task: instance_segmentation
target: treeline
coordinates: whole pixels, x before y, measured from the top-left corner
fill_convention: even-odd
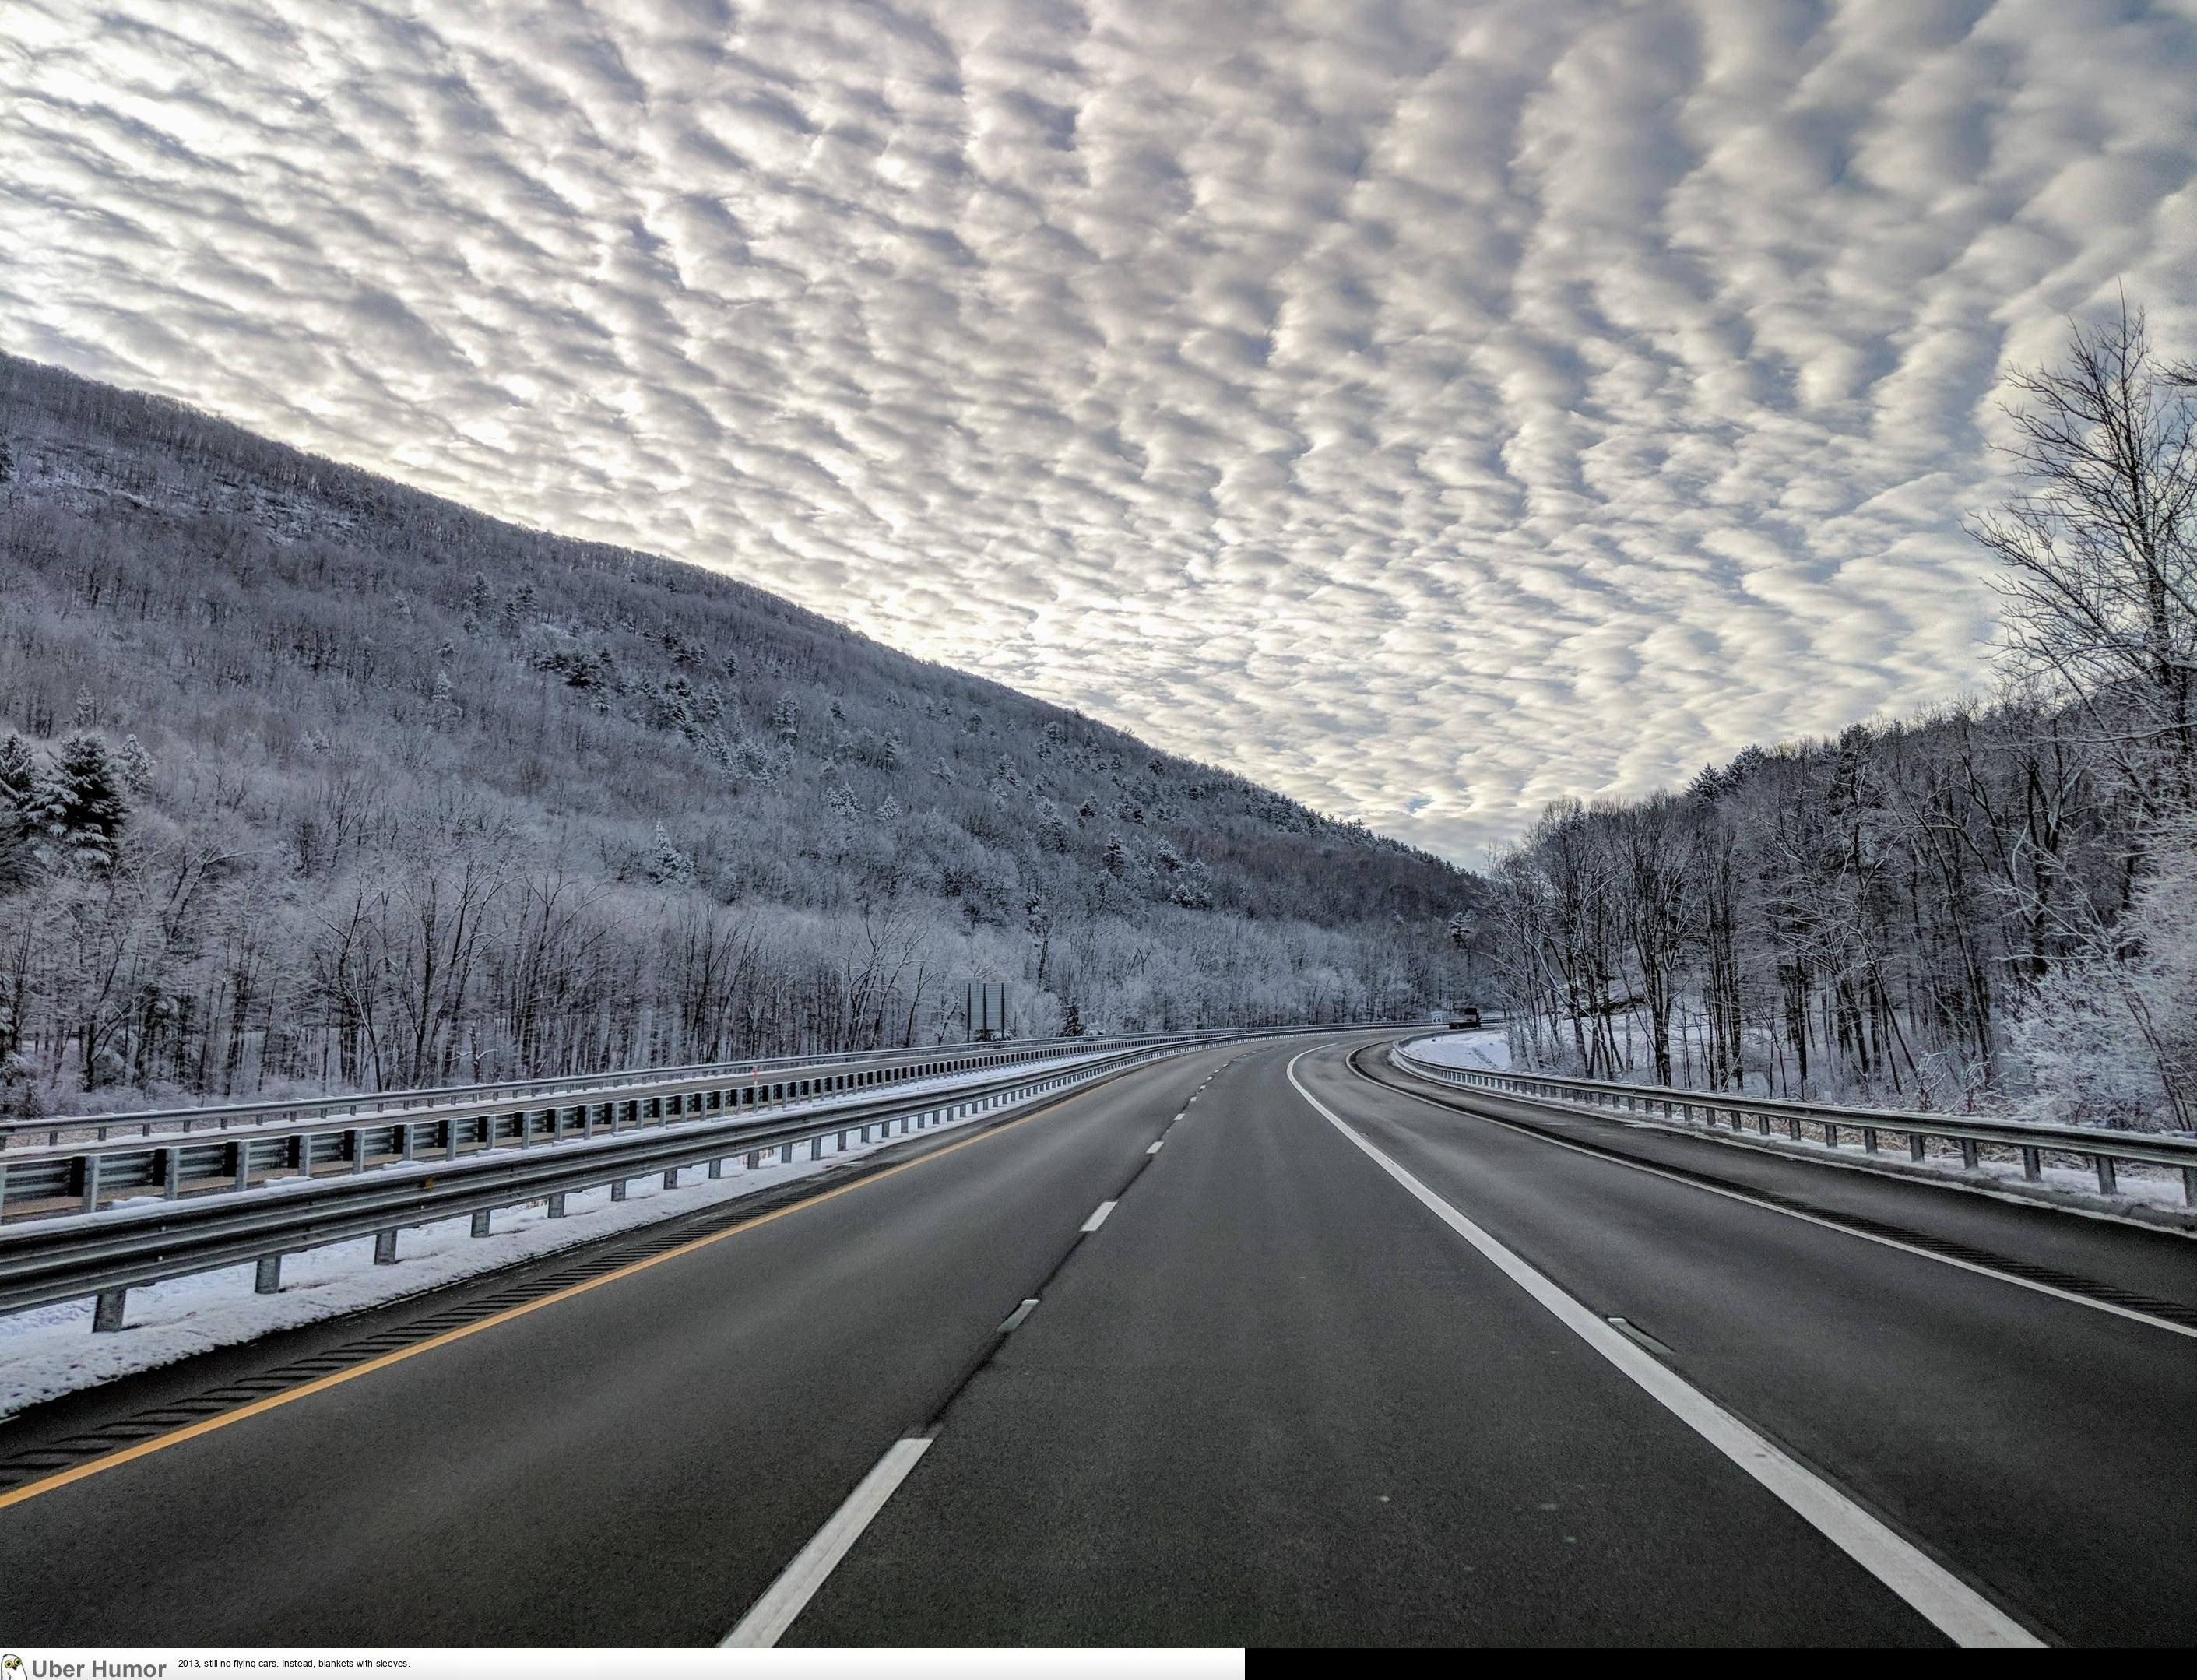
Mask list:
[[[0,811],[0,1104],[119,1104],[321,1086],[373,1087],[704,1057],[853,1048],[959,1035],[960,978],[1010,981],[1018,1033],[1116,1030],[1412,1011],[1443,990],[1448,920],[1480,890],[1473,877],[1222,771],[1168,756],[1077,714],[910,658],[732,580],[645,555],[532,533],[266,442],[185,408],[0,357],[0,737],[14,737]],[[71,787],[101,785],[96,823]]]
[[[2028,483],[2020,500],[1970,525],[1998,565],[2007,608],[2006,692],[1995,703],[1743,755],[1680,792],[1636,802],[1560,802],[1496,866],[1485,929],[1491,958],[1510,1004],[1514,1055],[1598,1077],[1940,1109],[1989,1106],[2122,1126],[2197,1126],[2197,369],[2154,355],[2140,314],[2073,337],[2065,364],[2019,379],[2014,456]]]

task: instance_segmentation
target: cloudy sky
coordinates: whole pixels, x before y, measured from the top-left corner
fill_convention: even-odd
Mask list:
[[[744,576],[922,655],[981,671],[1469,860],[1556,795],[1644,791],[1742,746],[1955,696],[1984,680],[1994,605],[1956,517],[1990,497],[1995,384],[2126,286],[2171,344],[2197,350],[2197,0],[1674,0],[1240,4],[1230,0],[0,0],[0,347],[205,405],[258,429],[530,524],[643,546]]]

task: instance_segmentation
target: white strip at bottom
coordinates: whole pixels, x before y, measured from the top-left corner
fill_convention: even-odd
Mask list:
[[[1296,1066],[1309,1050],[1291,1059],[1286,1069],[1290,1082],[1307,1103],[1447,1225],[1598,1353],[1958,1645],[1966,1648],[2042,1648],[2042,1642],[1985,1598],[1655,1358],[1446,1202],[1314,1097],[1297,1077]]]
[[[772,1648],[797,1619],[932,1443],[930,1437],[909,1437],[896,1441],[860,1484],[721,1643],[720,1648]]]

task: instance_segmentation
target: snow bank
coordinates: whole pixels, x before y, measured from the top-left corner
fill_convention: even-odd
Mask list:
[[[95,1335],[90,1301],[72,1301],[0,1318],[0,1421],[38,1402],[280,1330],[385,1304],[821,1173],[903,1139],[897,1134],[861,1144],[810,1162],[803,1148],[791,1164],[771,1160],[747,1171],[741,1154],[728,1158],[722,1179],[707,1180],[701,1167],[687,1167],[679,1189],[664,1189],[660,1173],[628,1180],[628,1200],[612,1203],[608,1187],[568,1195],[566,1217],[552,1222],[540,1201],[496,1213],[491,1237],[472,1238],[469,1216],[403,1230],[396,1265],[374,1266],[371,1237],[287,1255],[281,1292],[265,1296],[253,1293],[254,1266],[248,1264],[130,1289],[125,1330]],[[997,1116],[996,1109],[945,1121],[928,1133],[933,1136]]]
[[[1510,1067],[1507,1039],[1502,1028],[1447,1034],[1412,1043],[1410,1054],[1423,1060],[1444,1066],[1503,1072]]]

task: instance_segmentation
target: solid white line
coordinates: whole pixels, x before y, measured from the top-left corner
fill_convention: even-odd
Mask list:
[[[932,1443],[927,1436],[898,1440],[722,1642],[719,1648],[773,1647],[793,1623]]]
[[[1594,1350],[1960,1646],[2041,1648],[2042,1642],[1992,1603],[1655,1358],[1466,1217],[1335,1114],[1297,1079],[1296,1064],[1307,1050],[1288,1063],[1288,1079],[1306,1102],[1435,1215]]]
[[[1164,1138],[1155,1140],[1148,1148],[1147,1152],[1148,1156],[1156,1155],[1160,1150],[1164,1142]]]
[[[2197,1329],[2138,1310],[2098,1299],[1842,1224],[1837,1220],[1767,1202],[1736,1190],[1706,1183],[1650,1164],[1591,1148],[1484,1113],[1454,1109],[1416,1092],[1382,1085],[1380,1088],[1455,1115],[1462,1112],[1472,1120],[1508,1129],[1523,1137],[1815,1225],[2196,1341]],[[1807,1162],[1808,1157],[1771,1153],[1771,1158]],[[1701,1133],[1672,1132],[1672,1135],[1699,1137]],[[1531,1103],[1531,1098],[1514,1098],[1517,1101]],[[1377,1084],[1361,1072],[1358,1076]]]
[[[1110,1200],[1101,1203],[1094,1212],[1081,1227],[1081,1231],[1087,1234],[1097,1231],[1104,1223],[1117,1204],[1116,1201]]]

